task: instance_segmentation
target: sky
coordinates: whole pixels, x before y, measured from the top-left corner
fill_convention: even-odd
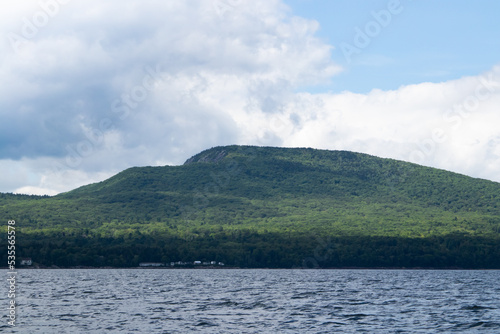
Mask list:
[[[406,161],[500,182],[500,20],[500,2],[491,0],[476,2],[461,0],[372,0],[107,0],[26,0],[0,3],[0,149],[0,192],[55,195],[89,183],[101,181],[129,167],[179,165],[198,152],[216,146],[231,144],[347,150]]]

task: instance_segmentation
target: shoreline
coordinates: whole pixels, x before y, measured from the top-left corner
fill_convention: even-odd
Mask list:
[[[435,268],[429,267],[336,267],[314,268],[305,268],[301,267],[295,268],[259,268],[237,267],[226,266],[224,267],[204,266],[188,267],[106,267],[90,267],[84,266],[62,267],[53,266],[49,267],[41,266],[31,266],[29,267],[23,267],[15,268],[15,271],[22,270],[77,270],[81,269],[90,270],[106,270],[113,269],[136,270],[138,269],[143,270],[196,270],[200,269],[221,270],[295,270],[416,270],[422,270],[449,271],[453,270],[460,271],[498,271],[500,268],[470,268],[448,267],[439,267]],[[11,270],[7,267],[0,267],[0,270]]]

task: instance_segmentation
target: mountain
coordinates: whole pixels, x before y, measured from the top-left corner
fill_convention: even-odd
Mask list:
[[[303,148],[285,148],[238,146],[224,146],[206,150],[187,160],[182,166],[136,167],[128,169],[106,180],[51,197],[27,196],[0,194],[0,209],[4,216],[16,220],[18,253],[44,265],[73,266],[137,266],[139,262],[204,261],[221,261],[234,266],[259,267],[433,267],[500,268],[500,184],[405,162],[346,151],[332,151]]]

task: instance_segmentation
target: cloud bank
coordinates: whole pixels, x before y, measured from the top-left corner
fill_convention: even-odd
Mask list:
[[[374,90],[367,94],[314,94],[306,92],[307,87],[330,82],[342,69],[331,60],[332,47],[316,37],[318,23],[295,16],[281,1],[216,0],[212,1],[94,1],[51,0],[43,2],[29,1],[14,5],[0,15],[0,28],[5,37],[0,45],[0,171],[0,191],[46,194],[53,194],[106,178],[130,166],[179,164],[195,153],[213,146],[231,144],[265,145],[350,150],[409,161],[499,181],[500,147],[499,113],[494,109],[500,103],[500,68],[494,68],[488,73],[437,84],[421,83],[389,91]]]

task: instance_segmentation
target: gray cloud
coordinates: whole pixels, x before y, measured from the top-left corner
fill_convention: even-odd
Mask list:
[[[340,69],[330,59],[330,47],[314,37],[317,23],[291,16],[287,8],[279,1],[157,1],[102,1],[75,2],[57,1],[58,5],[48,9],[37,4],[13,6],[2,28],[9,42],[1,45],[3,57],[0,73],[4,79],[0,85],[1,132],[0,159],[27,164],[43,160],[43,164],[32,163],[30,173],[40,176],[39,184],[27,183],[33,186],[61,191],[59,179],[67,178],[66,187],[76,186],[75,170],[92,180],[130,166],[182,162],[190,155],[210,146],[245,142],[252,140],[244,135],[249,128],[248,119],[258,118],[259,113],[278,113],[294,88],[327,80]],[[11,190],[11,185],[0,190]]]

